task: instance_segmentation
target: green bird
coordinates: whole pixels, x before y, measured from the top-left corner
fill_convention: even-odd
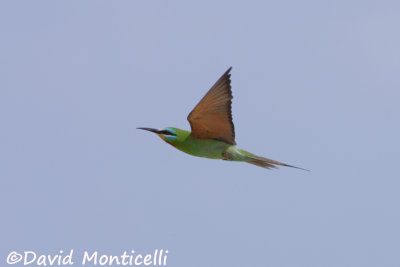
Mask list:
[[[160,130],[152,128],[137,128],[155,133],[162,139],[169,144],[186,153],[194,156],[232,161],[238,161],[245,162],[269,169],[276,168],[276,165],[302,169],[297,167],[259,156],[253,154],[240,148],[236,147],[234,126],[232,120],[231,105],[233,96],[231,90],[230,72],[232,68],[230,67],[211,88],[190,113],[187,118],[191,127],[191,132],[173,127],[168,127]]]

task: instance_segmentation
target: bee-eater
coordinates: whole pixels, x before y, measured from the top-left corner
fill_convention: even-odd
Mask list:
[[[190,113],[187,118],[191,127],[191,132],[172,127],[168,127],[160,130],[151,128],[137,128],[155,133],[167,143],[188,154],[195,156],[213,159],[221,159],[231,161],[241,161],[249,163],[269,169],[274,168],[278,165],[302,169],[298,167],[293,166],[273,160],[255,155],[237,147],[236,148],[234,125],[232,121],[231,108],[232,98],[230,74],[231,66],[211,88]]]

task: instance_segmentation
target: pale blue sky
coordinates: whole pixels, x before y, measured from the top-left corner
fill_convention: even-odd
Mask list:
[[[168,266],[187,267],[238,266],[400,266],[399,160],[400,66],[399,1],[200,1],[1,1],[0,6],[0,145],[1,267],[10,251],[32,250],[46,254],[72,249],[79,253],[94,249],[107,254],[116,254],[133,249],[144,252],[157,248],[169,249]],[[286,168],[270,171],[252,165],[191,157],[167,145],[156,136],[136,129],[143,126],[159,128],[170,126],[189,129],[186,116],[228,66],[232,66],[233,114],[238,146],[260,155],[313,170],[309,172]]]

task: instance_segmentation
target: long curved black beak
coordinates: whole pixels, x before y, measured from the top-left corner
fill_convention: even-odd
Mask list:
[[[159,133],[159,130],[157,129],[151,128],[141,127],[136,128],[139,129],[149,131],[155,133]]]

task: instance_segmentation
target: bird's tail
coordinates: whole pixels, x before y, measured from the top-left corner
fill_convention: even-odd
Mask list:
[[[295,168],[307,171],[310,171],[299,167],[298,167],[290,165],[280,162],[270,159],[263,157],[257,156],[249,152],[242,150],[240,152],[245,155],[245,161],[251,164],[268,169],[272,169],[277,168],[277,165],[288,167]]]

